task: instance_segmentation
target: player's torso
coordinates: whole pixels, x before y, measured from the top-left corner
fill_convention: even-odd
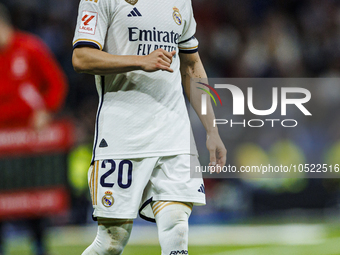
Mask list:
[[[94,159],[147,157],[161,155],[176,155],[190,152],[190,127],[182,92],[181,79],[179,68],[178,44],[185,29],[186,24],[190,17],[185,5],[190,5],[190,0],[112,0],[108,6],[111,15],[101,15],[109,18],[109,22],[101,23],[99,18],[97,23],[100,30],[88,31],[101,39],[104,37],[97,32],[105,33],[105,39],[100,41],[103,45],[103,50],[114,55],[146,55],[159,48],[170,52],[175,50],[177,54],[173,57],[171,66],[173,73],[165,71],[147,72],[141,70],[95,77],[101,103],[98,109],[97,130],[98,138],[95,143]],[[90,28],[95,29],[96,19],[86,21],[96,14],[82,12],[82,23],[80,29],[84,33],[82,25],[86,22],[94,25]],[[109,1],[111,0],[97,0],[101,1]],[[103,10],[98,9],[98,13]]]
[[[183,32],[185,16],[185,1],[181,0],[175,0],[171,1],[167,0],[119,0],[112,18],[112,23],[108,30],[106,42],[104,49],[111,53],[138,55],[146,55],[159,48],[162,48],[170,52],[177,49],[179,39]]]

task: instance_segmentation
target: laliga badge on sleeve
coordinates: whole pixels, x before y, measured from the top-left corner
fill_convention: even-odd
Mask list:
[[[126,2],[132,5],[134,5],[139,1],[137,0],[125,0]]]
[[[79,28],[79,32],[81,33],[85,33],[94,35],[97,23],[98,13],[89,11],[83,11],[82,16],[81,23]]]
[[[106,191],[105,194],[102,199],[102,202],[105,207],[111,207],[114,203],[114,199],[112,195],[112,192],[110,191]]]

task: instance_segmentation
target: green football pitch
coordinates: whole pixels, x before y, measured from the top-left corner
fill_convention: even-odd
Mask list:
[[[247,246],[242,247],[242,246],[233,247],[225,246],[191,246],[189,249],[189,254],[194,255],[203,255],[207,254],[224,255],[279,255],[283,254],[296,255],[340,255],[340,239],[336,240],[337,244],[333,243],[334,246],[330,247],[328,245],[306,246],[255,246],[251,247]],[[122,255],[160,255],[160,249],[158,246],[128,245]],[[81,254],[87,246],[58,246],[56,247],[51,247],[50,251],[51,255],[56,255]],[[13,255],[27,255],[31,254],[28,247],[18,247],[11,249],[10,254]]]
[[[189,255],[207,255],[211,254],[218,255],[304,255],[340,255],[340,225],[336,224],[314,224],[308,225],[304,224],[302,227],[299,225],[291,225],[287,226],[283,225],[247,226],[234,226],[228,227],[220,226],[216,228],[212,227],[200,228],[190,242],[193,243],[189,248]],[[84,229],[75,231],[74,229],[67,228],[48,235],[49,250],[51,255],[80,255],[84,250],[92,239],[92,235],[83,242],[83,243],[78,240],[83,239]],[[151,244],[147,243],[139,243],[141,240],[132,237],[131,243],[124,250],[123,255],[161,255],[160,249],[155,240]],[[25,236],[12,238],[7,243],[7,247],[8,255],[32,255],[29,245],[29,239]],[[146,240],[154,239],[146,231]],[[142,228],[138,235],[139,237],[144,231]],[[196,240],[199,235],[202,239]],[[74,242],[70,240],[72,237],[75,241]],[[91,233],[94,231],[86,231]]]

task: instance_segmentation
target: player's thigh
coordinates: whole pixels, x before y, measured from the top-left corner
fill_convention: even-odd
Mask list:
[[[197,178],[191,178],[190,169],[195,169],[196,166],[199,166],[199,162],[197,156],[187,155],[177,155],[175,156],[161,157],[157,162],[156,166],[144,191],[142,200],[143,202],[139,211],[140,217],[149,221],[155,222],[155,215],[163,206],[167,206],[168,202],[174,203],[175,202],[183,202],[191,208],[191,204],[196,205],[205,205],[205,193],[203,180],[201,175]],[[161,202],[159,203],[154,203],[152,202]]]
[[[94,211],[94,216],[104,218],[119,219],[136,218],[144,189],[149,179],[157,159],[155,158],[143,158],[145,159],[123,160],[100,160],[96,161],[89,171],[89,184]]]
[[[192,178],[189,171],[199,164],[199,162],[196,156],[188,155],[176,155],[178,156],[164,157],[158,161],[158,164],[150,179],[152,190],[153,201],[167,201],[192,203],[196,205],[205,205],[205,193],[203,180],[201,176],[197,178]]]

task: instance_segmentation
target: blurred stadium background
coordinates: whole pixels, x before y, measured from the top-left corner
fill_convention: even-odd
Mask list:
[[[49,194],[53,202],[41,205],[41,212],[48,216],[46,222],[48,247],[52,255],[80,254],[94,238],[96,225],[91,219],[91,209],[87,187],[86,174],[90,158],[97,100],[93,76],[75,73],[71,62],[73,37],[79,0],[7,0],[0,0],[10,9],[14,25],[19,29],[36,34],[50,47],[67,75],[70,87],[66,104],[58,118],[71,120],[75,130],[62,125],[59,135],[63,135],[65,144],[55,144],[55,150],[31,153],[27,156],[8,156],[6,147],[0,147],[2,154],[0,161],[0,214],[4,227],[5,245],[10,254],[31,254],[29,238],[23,219],[36,216],[11,203],[19,195],[33,194],[37,198],[36,189],[43,195]],[[192,0],[198,28],[196,36],[200,42],[200,54],[209,77],[340,77],[340,2],[335,0]],[[260,180],[226,179],[206,179],[207,206],[195,209],[191,217],[190,254],[249,255],[262,254],[340,254],[340,182],[336,179],[264,179]],[[316,163],[340,163],[340,86],[322,86],[312,91],[313,98],[321,103],[313,112],[312,120],[302,124],[293,132],[269,132],[265,129],[247,133],[241,129],[232,133],[223,133],[222,137],[229,152],[228,162],[234,165],[240,165],[261,159],[266,160],[274,158],[279,162]],[[160,254],[157,244],[156,228],[151,224],[136,220],[132,238],[124,254]],[[0,144],[5,144],[8,133],[1,133]],[[28,161],[35,166],[29,169],[24,168]],[[265,94],[261,100],[272,101]],[[58,193],[48,193],[52,189]],[[22,173],[18,179],[18,170]]]

